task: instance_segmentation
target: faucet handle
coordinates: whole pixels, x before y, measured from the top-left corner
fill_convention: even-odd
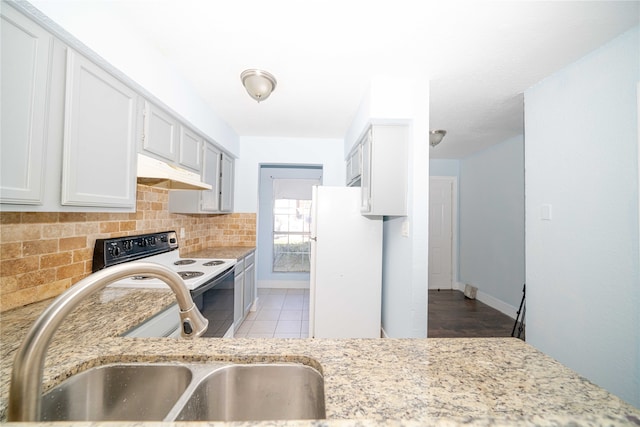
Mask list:
[[[195,338],[200,336],[207,331],[209,321],[201,313],[194,304],[187,310],[180,310],[180,315],[182,327],[181,330],[181,336],[184,338]]]

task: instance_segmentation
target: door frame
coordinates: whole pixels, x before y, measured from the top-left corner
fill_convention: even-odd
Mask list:
[[[258,163],[258,198],[256,239],[257,243],[256,256],[256,273],[257,281],[256,288],[309,288],[309,273],[297,272],[271,272],[272,257],[273,217],[272,183],[263,182],[263,175],[269,175],[283,172],[282,178],[294,178],[306,179],[308,176],[288,176],[287,171],[310,171],[319,172],[321,183],[324,170],[323,165],[316,164],[282,163]],[[268,236],[266,241],[261,240]]]
[[[429,186],[432,181],[443,181],[451,183],[452,192],[451,193],[452,202],[451,207],[451,226],[452,230],[451,257],[451,274],[452,288],[453,290],[460,289],[460,286],[458,282],[458,229],[459,225],[458,210],[458,176],[429,176]],[[427,291],[429,291],[429,273],[427,269]]]

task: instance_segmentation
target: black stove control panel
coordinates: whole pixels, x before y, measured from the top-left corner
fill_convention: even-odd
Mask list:
[[[134,236],[128,236],[105,239],[97,239],[94,247],[92,273],[113,265],[142,259],[154,255],[167,252],[178,249],[178,243],[177,236],[175,231],[167,231],[165,232],[153,233]]]

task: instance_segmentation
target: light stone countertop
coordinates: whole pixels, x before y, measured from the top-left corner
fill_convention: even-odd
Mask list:
[[[233,339],[203,338],[194,340],[123,338],[117,336],[174,301],[171,291],[115,289],[107,288],[75,310],[54,337],[45,366],[44,387],[49,388],[75,373],[93,366],[114,362],[187,361],[219,361],[250,363],[286,361],[304,363],[318,368],[325,377],[326,419],[318,425],[459,425],[640,425],[640,411],[598,387],[524,342],[514,338],[444,339]],[[2,357],[0,375],[0,421],[5,420],[9,381],[13,354],[26,331],[49,301],[1,313],[0,353]],[[312,421],[265,422],[263,425],[317,425]],[[111,423],[63,423],[78,425],[115,425]],[[146,308],[137,315],[135,308]],[[159,423],[141,423],[150,426]]]

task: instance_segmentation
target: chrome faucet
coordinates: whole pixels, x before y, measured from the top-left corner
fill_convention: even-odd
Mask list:
[[[94,273],[78,282],[56,298],[31,327],[16,354],[13,365],[8,404],[8,421],[38,421],[40,417],[42,382],[46,352],[52,337],[67,315],[83,300],[97,291],[118,280],[135,275],[143,275],[158,278],[167,284],[174,291],[180,311],[182,338],[194,338],[200,336],[207,330],[208,322],[196,307],[189,291],[178,274],[166,267],[155,263],[137,262],[113,266]]]

